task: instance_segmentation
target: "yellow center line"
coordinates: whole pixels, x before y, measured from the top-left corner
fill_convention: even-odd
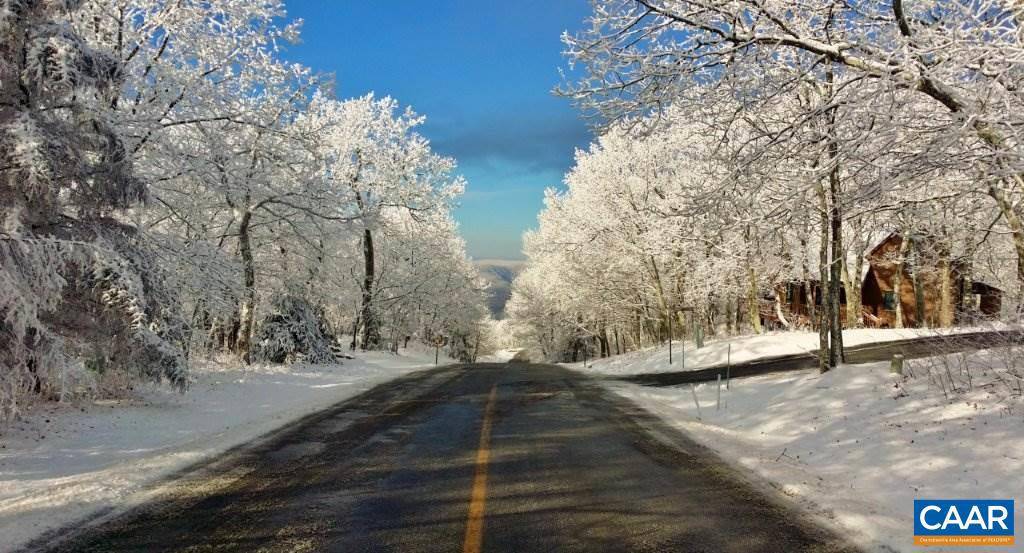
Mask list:
[[[475,475],[472,490],[463,549],[463,553],[479,553],[482,547],[483,531],[486,497],[487,471],[490,455],[490,441],[492,421],[497,389],[495,384],[490,391],[484,413],[476,461]]]

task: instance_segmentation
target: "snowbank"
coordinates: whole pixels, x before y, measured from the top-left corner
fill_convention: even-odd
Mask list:
[[[819,338],[816,332],[791,332],[781,331],[766,334],[708,341],[703,348],[695,349],[693,342],[687,342],[683,352],[679,341],[673,345],[673,365],[668,363],[669,354],[667,345],[661,345],[604,359],[588,361],[586,369],[581,363],[570,364],[572,368],[599,375],[619,375],[666,372],[696,369],[726,364],[727,360],[737,363],[772,357],[815,352],[819,346]],[[844,346],[850,346],[900,340],[919,337],[983,331],[997,329],[990,327],[943,329],[853,329],[843,331]]]
[[[381,352],[363,353],[341,365],[228,367],[209,363],[194,369],[195,382],[185,396],[164,390],[146,390],[130,400],[97,402],[86,405],[51,405],[39,407],[7,428],[0,427],[0,551],[10,551],[49,530],[68,525],[95,512],[114,506],[146,485],[187,466],[210,457],[405,373],[433,366],[433,351],[408,349],[399,355]]]
[[[505,363],[511,361],[522,349],[517,348],[515,349],[504,349],[487,356],[482,356],[478,361],[482,363]]]
[[[917,551],[912,545],[913,498],[1016,498],[1015,527],[1024,529],[1024,402],[1020,394],[1020,379],[1011,374],[1023,375],[1024,356],[1010,348],[962,355],[943,356],[908,362],[909,375],[904,382],[889,374],[887,363],[845,366],[821,376],[813,370],[733,380],[729,391],[723,388],[721,408],[716,410],[717,384],[697,385],[701,420],[689,386],[656,389],[611,381],[605,385],[667,421],[732,462],[750,469],[785,493],[849,531],[857,541],[873,550]]]

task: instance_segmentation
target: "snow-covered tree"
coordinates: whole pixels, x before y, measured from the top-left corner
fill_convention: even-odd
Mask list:
[[[147,197],[145,183],[137,177],[120,128],[113,123],[110,106],[121,93],[123,66],[112,51],[92,47],[75,30],[68,19],[79,10],[81,2],[13,2],[0,4],[0,201],[5,209],[0,244],[0,355],[0,417],[15,416],[24,397],[73,394],[72,382],[81,381],[81,360],[99,373],[108,368],[131,371],[185,385],[187,370],[182,349],[183,325],[174,309],[176,298],[164,285],[162,269],[138,238],[138,229],[118,216]]]
[[[919,2],[851,2],[824,0],[801,3],[798,10],[787,1],[713,2],[682,0],[598,0],[588,30],[565,37],[576,80],[565,85],[561,92],[577,99],[585,111],[616,121],[662,110],[665,106],[706,104],[709,98],[725,96],[742,99],[742,109],[757,108],[762,102],[802,95],[810,83],[819,86],[833,77],[833,90],[820,101],[806,103],[803,114],[789,121],[798,124],[809,119],[832,120],[839,111],[876,114],[881,134],[915,138],[910,144],[927,145],[926,149],[904,152],[916,163],[892,165],[901,173],[916,172],[922,165],[955,162],[963,175],[983,167],[983,175],[965,186],[988,195],[1011,235],[1017,252],[1018,287],[1024,284],[1024,226],[1021,222],[1022,166],[1020,131],[1022,64],[1021,8],[1017,3],[1000,0],[973,2],[934,0]],[[830,157],[828,169],[838,164]]]
[[[323,163],[323,177],[361,228],[360,245],[363,261],[362,268],[360,313],[363,349],[378,349],[384,346],[381,330],[381,313],[388,301],[382,279],[381,241],[403,231],[402,226],[433,218],[439,213],[446,214],[450,204],[463,190],[462,178],[453,175],[454,161],[431,152],[428,141],[414,131],[425,120],[410,109],[400,110],[398,102],[390,98],[377,99],[372,95],[341,102],[322,97],[314,98],[310,116],[319,133],[316,146],[317,156]],[[438,227],[427,224],[424,228],[429,231]],[[419,259],[420,264],[427,263],[430,259]],[[408,263],[415,263],[416,259],[410,257]]]
[[[330,80],[284,58],[283,46],[298,37],[299,22],[287,23],[283,2],[131,0],[0,1],[0,285],[0,417],[14,416],[25,398],[87,392],[111,372],[187,385],[186,357],[218,348],[266,361],[333,361],[334,338],[362,324],[365,348],[397,347],[414,335],[425,341],[442,335],[451,351],[464,359],[476,354],[471,338],[486,318],[478,275],[468,260],[450,211],[463,186],[452,160],[436,155],[416,130],[423,118],[390,99],[333,100]]]

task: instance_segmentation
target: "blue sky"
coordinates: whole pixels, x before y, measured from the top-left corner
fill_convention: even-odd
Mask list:
[[[290,17],[304,19],[302,44],[288,48],[288,58],[336,75],[338,97],[347,98],[374,91],[379,95],[390,95],[429,118],[421,130],[438,152],[456,158],[469,186],[456,215],[473,258],[521,258],[521,232],[535,225],[545,187],[560,185],[562,175],[572,164],[573,148],[586,146],[592,135],[568,100],[552,96],[550,90],[559,83],[558,68],[563,67],[561,31],[579,29],[590,10],[587,0],[526,0],[506,1],[434,0],[424,1],[286,0]]]

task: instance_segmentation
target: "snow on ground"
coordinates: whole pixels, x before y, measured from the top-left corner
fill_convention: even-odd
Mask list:
[[[482,363],[505,363],[511,361],[522,349],[517,348],[515,349],[508,349],[500,350],[490,355],[480,357],[478,361]]]
[[[570,366],[594,374],[617,375],[678,371],[726,364],[727,360],[736,363],[771,357],[813,352],[819,348],[819,338],[817,332],[781,331],[766,334],[707,341],[702,349],[694,349],[693,342],[687,342],[683,352],[678,341],[673,346],[673,364],[669,364],[668,346],[664,344],[608,358],[589,361],[584,369],[581,362]],[[899,340],[918,337],[995,330],[994,326],[982,327],[966,327],[951,329],[853,329],[843,331],[844,346],[849,346]]]
[[[1009,498],[1016,499],[1015,528],[1024,528],[1024,414],[1020,376],[1024,375],[1024,350],[1003,348],[963,355],[941,356],[908,362],[908,375],[903,381],[889,373],[888,363],[843,366],[824,375],[808,371],[735,379],[728,390],[722,388],[721,407],[716,410],[718,386],[713,382],[694,387],[700,402],[700,419],[690,386],[659,388],[609,382],[605,385],[657,415],[733,463],[750,470],[815,513],[819,513],[843,529],[859,543],[877,551],[918,551],[913,546],[913,499],[974,498]]]
[[[207,459],[311,413],[351,397],[402,374],[433,366],[435,352],[410,348],[397,355],[384,352],[356,353],[357,359],[344,361],[342,365],[304,366],[253,366],[246,368],[209,363],[193,368],[194,381],[189,392],[183,395],[163,389],[147,389],[129,400],[101,401],[81,405],[55,404],[40,406],[7,428],[0,427],[0,551],[10,551],[51,529],[66,526],[93,513],[118,504],[144,486],[196,462]],[[453,362],[443,357],[441,363]]]

